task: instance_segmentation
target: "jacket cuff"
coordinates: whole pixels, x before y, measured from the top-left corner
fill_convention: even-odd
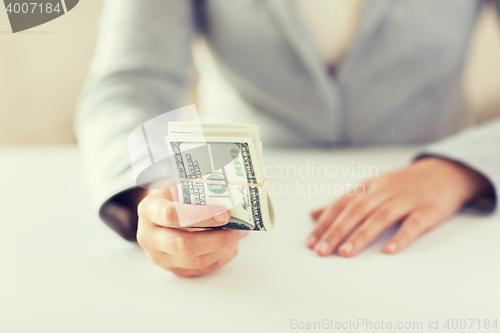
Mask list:
[[[427,146],[414,152],[414,161],[427,157],[434,157],[443,158],[463,165],[471,169],[480,174],[488,180],[494,191],[487,196],[479,198],[464,207],[464,210],[476,213],[493,213],[499,211],[498,203],[500,191],[500,142],[489,140],[481,135],[481,131],[477,129],[472,129]]]
[[[132,204],[133,191],[139,190],[139,188],[132,188],[117,194],[105,201],[99,208],[99,216],[109,227],[126,240],[136,242],[136,237],[138,221],[137,207]]]

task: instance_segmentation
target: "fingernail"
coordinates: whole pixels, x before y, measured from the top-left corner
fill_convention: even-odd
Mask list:
[[[391,242],[386,245],[386,252],[393,253],[395,253],[397,251],[398,245],[396,242]]]
[[[226,211],[222,213],[217,215],[214,217],[217,222],[222,223],[224,224],[228,222],[229,217],[228,216],[228,212]]]
[[[324,241],[322,241],[316,245],[314,249],[315,251],[320,253],[323,254],[327,254],[327,253],[329,249],[329,244]]]
[[[249,233],[249,231],[247,230],[242,230],[238,232],[240,233],[239,234],[240,238],[242,238],[246,237]]]
[[[353,249],[353,244],[350,242],[346,242],[348,243],[344,243],[339,249],[339,252],[343,255],[347,255],[351,253]]]
[[[317,237],[313,235],[310,235],[307,240],[307,242],[306,242],[308,247],[312,247],[317,241]]]

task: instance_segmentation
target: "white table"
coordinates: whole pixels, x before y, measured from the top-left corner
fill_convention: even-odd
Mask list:
[[[148,332],[271,332],[312,331],[299,328],[299,323],[333,321],[333,328],[320,331],[364,332],[366,327],[335,330],[335,323],[368,319],[374,327],[390,321],[394,332],[398,323],[422,322],[423,332],[428,330],[429,321],[439,320],[439,331],[458,331],[443,328],[447,319],[497,319],[500,326],[500,217],[459,215],[417,241],[401,254],[394,256],[381,254],[381,248],[394,229],[387,233],[360,255],[350,259],[338,257],[319,258],[304,246],[306,236],[312,225],[308,217],[308,210],[331,201],[335,197],[298,195],[274,195],[278,219],[276,231],[267,233],[253,233],[241,242],[239,256],[222,270],[204,277],[187,279],[177,278],[150,263],[139,247],[118,237],[102,223],[91,209],[90,196],[76,149],[69,147],[0,148],[0,213],[1,219],[0,332]],[[271,177],[278,170],[276,166],[305,166],[309,160],[310,165],[377,166],[381,173],[404,165],[409,155],[409,148],[317,151],[266,150],[266,164],[272,166]],[[500,329],[478,329],[467,321],[467,332],[499,332]],[[270,183],[283,186],[296,180],[269,178]],[[319,178],[299,179],[300,184],[321,183]],[[328,179],[331,184],[346,182],[348,178]]]

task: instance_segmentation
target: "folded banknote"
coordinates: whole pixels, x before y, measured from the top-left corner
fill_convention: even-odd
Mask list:
[[[176,179],[179,198],[180,203],[196,205],[213,205],[227,208],[231,216],[229,223],[221,228],[225,229],[255,230],[270,231],[274,229],[275,216],[271,198],[267,189],[263,169],[263,163],[262,144],[260,140],[258,127],[253,125],[170,122],[168,126],[168,135],[166,139],[172,158]]]

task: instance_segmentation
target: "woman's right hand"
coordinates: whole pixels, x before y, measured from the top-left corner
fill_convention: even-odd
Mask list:
[[[179,203],[172,199],[172,194],[177,200],[176,188],[172,187],[172,193],[169,189],[163,190],[147,190],[145,198],[138,204],[138,220],[137,240],[139,244],[146,252],[152,262],[178,276],[187,277],[203,275],[209,273],[222,267],[235,257],[238,251],[238,241],[248,235],[249,231],[227,230],[216,230],[194,231],[190,229],[185,229],[186,226],[200,228],[222,226],[229,222],[230,215],[226,208],[214,206],[198,206]]]

